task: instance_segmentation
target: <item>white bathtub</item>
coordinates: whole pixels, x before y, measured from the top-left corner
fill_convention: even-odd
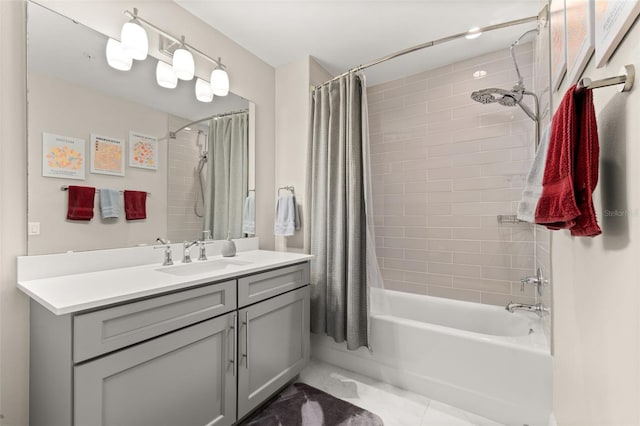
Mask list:
[[[348,351],[328,337],[316,335],[312,337],[313,357],[395,385],[508,425],[547,426],[552,409],[552,376],[549,348],[543,332],[543,322],[536,314],[525,312],[508,313],[504,308],[386,290],[371,289],[371,339],[372,353],[363,348],[356,351]]]

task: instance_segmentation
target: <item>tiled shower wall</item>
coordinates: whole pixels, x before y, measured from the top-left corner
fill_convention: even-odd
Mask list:
[[[368,88],[368,97],[376,245],[385,285],[389,289],[504,306],[507,302],[535,303],[533,288],[521,292],[519,279],[534,272],[534,230],[530,224],[498,224],[497,215],[515,214],[533,154],[534,124],[519,108],[475,103],[469,98],[472,91],[489,87],[511,88],[518,79],[506,49]],[[528,88],[532,87],[534,52],[532,43],[518,46],[517,57]],[[474,78],[475,71],[486,71],[484,78]]]
[[[199,187],[197,169],[200,154],[205,148],[205,137],[208,133],[208,127],[204,125],[197,125],[190,130],[185,130],[178,133],[175,139],[170,139],[168,145],[168,194],[167,203],[168,215],[167,219],[168,233],[168,238],[173,242],[189,241],[202,238],[203,218],[196,215],[194,209],[197,196],[198,202],[196,207],[198,214],[204,214],[204,207]],[[169,129],[178,129],[189,122],[185,119],[169,115]],[[203,171],[203,177],[206,185],[206,165]],[[201,130],[205,133],[198,138],[197,130]]]

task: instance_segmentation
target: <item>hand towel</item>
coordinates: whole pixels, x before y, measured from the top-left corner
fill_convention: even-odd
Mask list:
[[[542,134],[541,139],[529,172],[526,181],[525,187],[522,194],[522,198],[518,205],[517,214],[517,219],[528,222],[534,223],[535,219],[535,211],[542,192],[542,183],[545,167],[550,135],[550,124],[544,130]]]
[[[124,196],[125,214],[127,220],[135,220],[146,219],[146,205],[147,193],[143,191],[138,191],[124,190]]]
[[[596,120],[591,90],[579,89],[573,84],[563,98],[553,120],[543,180],[543,190],[536,209],[535,222],[546,226],[550,229],[570,229],[573,236],[598,236],[601,232],[597,223],[592,200],[592,193],[597,183],[599,151]]]
[[[246,234],[255,235],[255,194],[251,191],[245,199],[243,209],[242,228],[242,232]]]
[[[292,195],[293,199],[294,213],[294,224],[295,230],[300,230],[301,228],[300,213],[300,208],[298,204],[295,195],[296,194]]]
[[[95,188],[91,187],[77,186],[68,186],[68,203],[67,220],[77,220],[88,221],[92,219],[94,214],[93,209],[94,208]]]
[[[99,191],[99,195],[101,214],[103,219],[112,218],[118,218],[120,215],[120,190],[101,188]]]
[[[287,194],[278,197],[276,208],[276,218],[274,226],[274,235],[279,236],[293,236],[295,232],[295,211],[294,198],[292,194]]]

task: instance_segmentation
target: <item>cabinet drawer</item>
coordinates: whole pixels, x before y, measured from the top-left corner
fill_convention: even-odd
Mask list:
[[[74,321],[74,362],[77,363],[88,359],[159,335],[234,310],[236,306],[236,281],[227,281],[167,295],[75,316]]]
[[[309,262],[305,263],[261,273],[245,277],[238,280],[238,306],[242,307],[306,285],[310,283],[309,270]]]

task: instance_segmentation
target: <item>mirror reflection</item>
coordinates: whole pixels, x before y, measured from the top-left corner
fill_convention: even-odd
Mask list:
[[[243,207],[255,186],[252,159],[253,141],[253,103],[237,95],[215,96],[210,103],[196,100],[197,80],[179,81],[175,89],[160,88],[155,77],[158,58],[170,64],[170,57],[157,52],[145,60],[134,61],[129,71],[116,70],[108,65],[105,53],[108,40],[106,36],[36,4],[28,3],[28,185],[29,255],[134,246],[154,243],[157,237],[167,238],[174,242],[207,238],[239,238],[255,232],[248,217],[243,221]],[[71,186],[95,188],[91,220],[74,220],[70,212],[79,189],[65,190]],[[127,219],[135,204],[125,205],[124,191],[147,192],[141,211]],[[101,210],[101,195],[106,197],[110,192],[119,217],[112,217]]]

